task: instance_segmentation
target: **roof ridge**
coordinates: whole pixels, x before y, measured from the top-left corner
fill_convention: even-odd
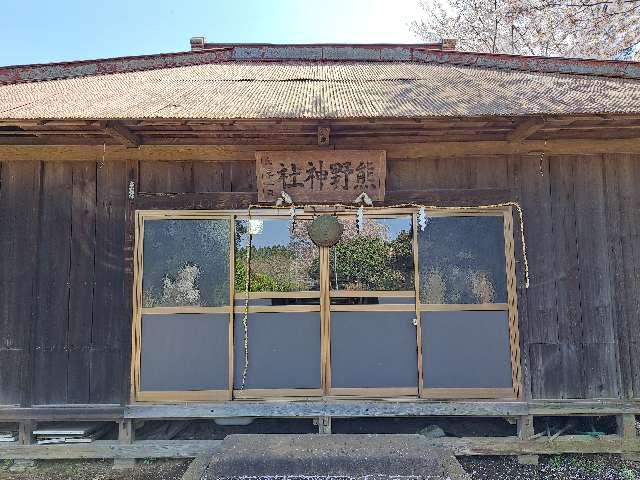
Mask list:
[[[501,70],[516,70],[534,72],[640,79],[640,62],[552,57],[543,57],[471,52],[437,49],[429,44],[318,44],[296,45],[246,44],[205,44],[204,48],[191,51],[91,60],[0,67],[0,85],[33,82],[160,69],[224,62],[251,63],[255,62],[272,63],[300,62],[339,63],[420,62],[485,68]]]

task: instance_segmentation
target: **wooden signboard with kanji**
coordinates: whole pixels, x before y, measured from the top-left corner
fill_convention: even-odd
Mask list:
[[[329,150],[325,151],[256,151],[256,164],[258,200],[263,203],[274,203],[284,190],[296,204],[312,202],[327,203],[331,202],[352,203],[362,192],[366,192],[374,202],[384,201],[386,173],[386,152],[382,150]]]

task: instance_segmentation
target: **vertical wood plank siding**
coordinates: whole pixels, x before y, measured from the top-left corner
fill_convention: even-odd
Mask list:
[[[129,401],[132,234],[132,214],[138,206],[180,208],[242,208],[255,196],[255,164],[247,161],[201,162],[119,161],[96,164],[92,162],[16,162],[0,160],[0,404],[125,403]],[[408,201],[445,204],[493,203],[498,199],[519,201],[523,207],[531,275],[531,288],[524,289],[521,244],[516,242],[519,315],[525,398],[640,397],[640,264],[640,155],[613,154],[584,156],[499,155],[452,158],[388,159],[387,194],[390,202]],[[135,185],[136,200],[127,199],[129,181]],[[216,194],[222,206],[207,194]]]

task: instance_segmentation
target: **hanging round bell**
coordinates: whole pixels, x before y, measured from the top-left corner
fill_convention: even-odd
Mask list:
[[[310,238],[314,244],[320,247],[330,247],[338,243],[344,230],[343,226],[335,215],[319,215],[313,219],[313,221],[308,224],[307,229]]]

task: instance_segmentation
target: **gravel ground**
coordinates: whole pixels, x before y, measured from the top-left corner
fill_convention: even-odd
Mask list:
[[[541,456],[539,465],[534,466],[518,464],[516,457],[467,457],[459,458],[460,463],[469,474],[473,480],[640,480],[640,463],[623,462],[619,456],[595,455],[559,455],[555,456]]]
[[[12,461],[0,461],[0,480],[180,480],[191,461],[192,460],[145,460],[137,462],[136,467],[131,470],[112,470],[113,461],[48,461],[36,462],[36,467],[27,469],[21,472],[10,472]]]
[[[463,457],[458,460],[474,480],[640,480],[640,463],[623,462],[619,456],[593,455],[560,455],[541,457],[539,466],[519,465],[515,457]],[[47,461],[37,462],[35,468],[30,468],[22,472],[10,472],[11,461],[0,461],[0,480],[180,480],[191,460],[145,460],[137,463],[135,469],[120,471],[112,470],[112,461]]]

